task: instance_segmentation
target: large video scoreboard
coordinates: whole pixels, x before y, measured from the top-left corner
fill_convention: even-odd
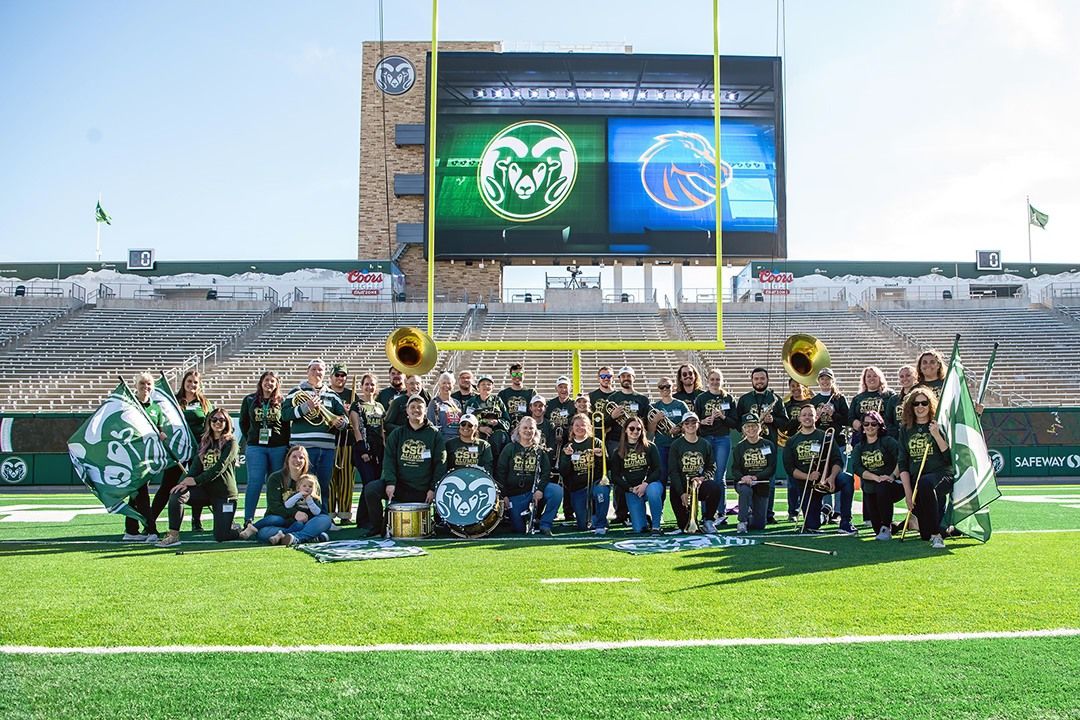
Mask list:
[[[721,212],[725,256],[786,257],[780,64],[777,58],[721,58],[721,169],[718,177],[715,165],[712,57],[586,54],[440,53],[435,176],[435,242],[437,258],[521,256],[714,256],[716,212]]]

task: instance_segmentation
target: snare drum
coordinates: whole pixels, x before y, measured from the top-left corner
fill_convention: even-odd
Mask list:
[[[435,509],[454,535],[466,538],[481,538],[491,533],[499,524],[503,504],[501,494],[494,480],[480,467],[470,466],[455,469],[446,475],[438,484],[435,497]]]
[[[392,503],[387,507],[388,521],[388,533],[390,537],[415,538],[429,537],[434,534],[434,527],[431,509],[431,505],[426,503]]]

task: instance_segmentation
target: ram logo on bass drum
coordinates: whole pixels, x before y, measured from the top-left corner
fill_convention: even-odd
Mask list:
[[[486,206],[495,214],[509,221],[527,222],[542,218],[555,210],[569,197],[577,177],[578,165],[576,150],[569,137],[557,126],[543,121],[524,121],[504,128],[489,141],[482,154],[477,176],[480,194]]]
[[[375,69],[374,77],[376,84],[383,93],[393,96],[402,95],[412,88],[416,79],[416,72],[414,67],[408,59],[400,56],[389,56],[380,60]]]
[[[656,142],[641,155],[641,181],[645,191],[653,201],[665,208],[680,212],[696,211],[707,207],[715,202],[717,189],[716,176],[716,154],[713,145],[701,134],[678,131],[659,135],[654,138]],[[722,180],[721,189],[729,184],[732,177],[731,164],[721,160],[720,165]]]
[[[25,480],[28,474],[28,467],[25,461],[19,457],[9,457],[0,464],[0,479],[7,483],[12,484],[20,483]]]

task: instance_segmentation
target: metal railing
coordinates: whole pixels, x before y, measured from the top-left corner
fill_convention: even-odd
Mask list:
[[[61,281],[13,281],[0,282],[0,296],[11,297],[33,297],[37,298],[60,297],[69,297],[85,303],[87,295],[85,287],[76,283]]]
[[[100,283],[95,299],[106,298],[151,300],[150,301],[177,299],[268,301],[277,304],[279,300],[278,292],[272,287],[266,286],[201,284],[154,284],[132,283]]]

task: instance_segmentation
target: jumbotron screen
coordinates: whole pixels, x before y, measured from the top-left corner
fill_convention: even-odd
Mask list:
[[[725,256],[786,258],[784,178],[779,62],[777,58],[721,58],[721,166],[716,172],[711,56],[690,56],[462,53],[441,53],[434,180],[436,257],[575,256],[714,256],[716,212],[721,212]]]

